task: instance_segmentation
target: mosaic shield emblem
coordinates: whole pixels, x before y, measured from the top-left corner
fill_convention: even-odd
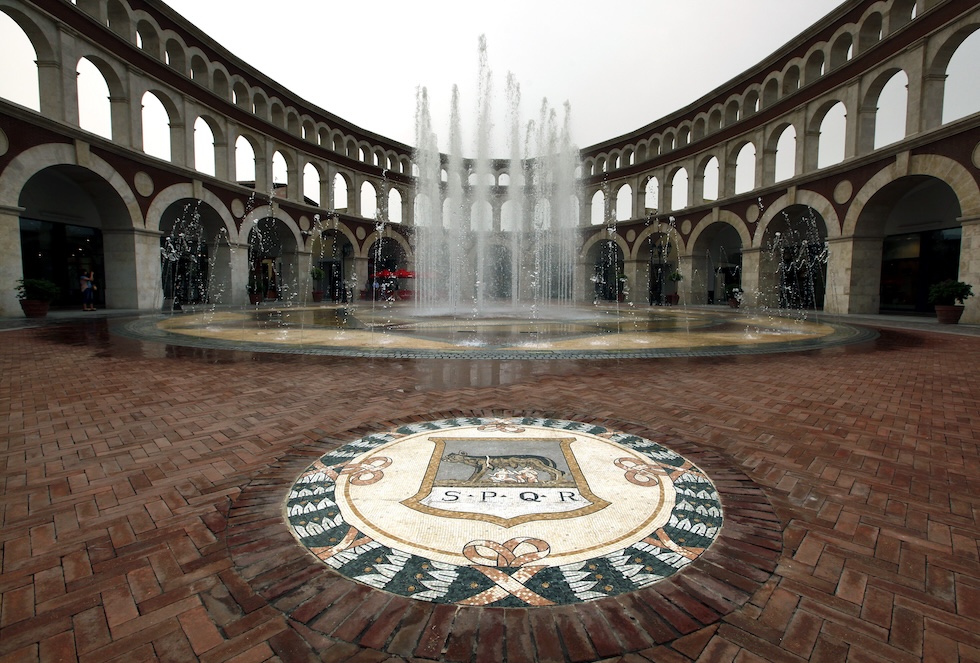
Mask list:
[[[505,527],[556,517],[568,518],[593,513],[608,506],[609,502],[593,494],[571,448],[575,437],[465,437],[433,436],[428,439],[435,445],[418,494],[401,502],[406,506],[426,514],[450,518],[481,520]]]
[[[318,558],[342,575],[375,588],[420,600],[463,605],[509,607],[565,604],[610,597],[654,584],[697,559],[716,537],[723,523],[722,506],[710,479],[688,459],[650,440],[587,423],[537,418],[486,419],[468,418],[418,422],[355,440],[320,457],[296,481],[284,508],[296,537]]]

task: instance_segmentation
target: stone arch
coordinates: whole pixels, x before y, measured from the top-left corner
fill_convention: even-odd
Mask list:
[[[301,136],[301,123],[300,116],[296,109],[291,106],[286,109],[285,129],[291,134],[295,136]]]
[[[830,64],[829,69],[834,70],[840,67],[852,59],[853,55],[854,41],[853,33],[850,30],[846,29],[835,37],[830,52]]]
[[[25,7],[20,3],[16,6],[12,6],[6,3],[0,4],[0,10],[18,25],[30,41],[34,49],[37,59],[43,61],[55,60],[54,45],[57,41],[57,36],[51,30],[51,25],[41,20],[35,12]],[[43,80],[40,85],[44,85]]]
[[[725,157],[725,180],[721,185],[722,189],[721,194],[726,196],[744,192],[757,188],[760,184],[755,177],[755,168],[759,158],[758,148],[753,139],[744,136],[729,143],[727,153]],[[752,164],[752,186],[744,190],[738,189],[737,184],[745,180],[747,176],[739,167],[739,161],[742,157],[743,151],[750,146],[754,153]]]
[[[857,54],[862,54],[882,40],[883,36],[883,17],[880,11],[874,10],[867,13],[861,22],[858,34]]]
[[[660,207],[660,184],[656,175],[652,174],[648,174],[641,179],[641,185],[638,193],[643,196],[643,203],[642,208],[645,214],[656,214]]]
[[[971,217],[980,215],[980,187],[970,172],[962,165],[947,157],[934,154],[923,154],[910,156],[907,169],[900,168],[898,164],[893,163],[879,171],[856,193],[844,219],[842,233],[843,237],[856,235],[858,219],[870,199],[880,190],[892,182],[902,177],[918,175],[929,176],[945,182],[953,191],[959,201],[963,217]]]
[[[774,75],[767,79],[763,87],[761,108],[765,109],[771,107],[780,99],[780,91],[779,79]]]
[[[77,155],[73,145],[65,144],[47,144],[30,148],[17,155],[0,173],[0,205],[11,208],[19,207],[18,199],[23,188],[30,179],[42,170],[54,166],[77,166]],[[95,154],[90,154],[87,169],[104,179],[120,198],[126,208],[132,228],[144,228],[145,221],[135,195],[126,180],[110,165]]]
[[[117,0],[108,0],[106,7],[106,13],[109,29],[121,36],[127,41],[131,43],[135,43],[135,25],[133,19],[133,14],[127,3]]]
[[[917,12],[917,0],[892,0],[892,4],[888,12],[888,31],[889,35],[895,32],[911,22],[914,18]]]
[[[696,142],[704,138],[706,134],[706,129],[707,123],[705,114],[701,113],[695,118],[692,129],[692,142]]]
[[[143,88],[143,93],[150,93],[160,101],[167,113],[171,126],[181,124],[183,120],[180,107],[177,100],[173,97],[174,93],[167,89],[159,87],[155,85],[151,85]]]
[[[781,94],[784,96],[794,93],[800,89],[802,79],[800,69],[797,64],[791,64],[786,69],[782,75],[781,88]]]
[[[265,91],[261,88],[253,88],[251,96],[251,104],[250,111],[257,117],[265,120],[269,120],[269,100]]]
[[[163,61],[163,45],[160,35],[161,31],[159,26],[153,17],[141,11],[137,14],[136,25],[136,29],[137,37],[141,50],[158,60]]]
[[[728,301],[735,288],[741,288],[742,249],[751,245],[751,237],[745,224],[736,214],[727,210],[719,210],[717,214],[708,214],[698,222],[687,242],[689,249],[688,259],[690,267],[685,275],[688,279],[686,288],[691,304],[716,304]]]
[[[814,82],[820,78],[825,74],[826,63],[825,44],[819,46],[814,48],[807,56],[804,71],[803,84],[808,85]]]
[[[281,101],[276,97],[273,97],[269,102],[269,121],[277,127],[281,129],[286,129],[286,112],[285,107]]]
[[[760,101],[760,90],[758,85],[754,85],[747,90],[741,105],[741,110],[740,119],[753,115],[761,110]]]
[[[709,112],[706,131],[709,134],[719,131],[722,127],[723,111],[722,106],[717,105]]]
[[[787,120],[783,120],[768,126],[762,156],[763,162],[763,180],[762,185],[767,185],[790,178],[798,174],[796,166],[799,147],[799,137],[801,132],[794,122]],[[780,145],[785,135],[791,129],[793,133],[793,152],[792,157],[780,156]],[[780,165],[788,163],[792,165],[788,176],[781,173]]]
[[[254,208],[243,218],[237,238],[239,244],[248,244],[249,234],[256,223],[261,219],[272,218],[283,223],[295,243],[296,248],[304,246],[304,241],[297,222],[289,213],[284,211],[280,206],[262,205]]]
[[[676,134],[677,137],[675,145],[675,149],[688,145],[690,143],[691,133],[691,122],[686,120],[677,127]]]
[[[933,56],[926,66],[926,75],[934,77],[945,76],[949,64],[955,53],[967,38],[980,28],[980,23],[975,22],[963,25],[950,32],[944,34],[935,38],[940,43]]]
[[[172,33],[167,33],[165,41],[164,50],[165,60],[169,66],[183,75],[188,75],[188,68],[187,47],[180,36]]]
[[[616,188],[614,217],[616,221],[626,221],[632,218],[633,202],[634,193],[632,187],[629,182],[624,182]]]
[[[731,98],[726,102],[724,114],[724,122],[723,126],[727,127],[732,125],[739,121],[741,112],[741,108],[740,101],[735,98]]]
[[[214,63],[213,68],[213,72],[211,78],[211,88],[214,93],[221,98],[227,101],[231,101],[231,87],[229,73],[222,63]]]
[[[184,199],[201,200],[215,210],[218,214],[230,239],[239,237],[239,229],[230,211],[222,201],[212,192],[206,188],[195,192],[193,185],[189,183],[181,183],[167,187],[156,194],[148,207],[146,227],[149,230],[160,230],[159,222],[165,210],[174,203]]]
[[[109,60],[103,57],[101,53],[87,46],[78,50],[75,64],[82,59],[86,59],[94,65],[102,76],[106,83],[111,97],[128,97],[129,91],[124,83],[127,78],[127,73],[122,65],[113,60]]]
[[[375,243],[380,241],[389,240],[395,242],[400,249],[405,260],[410,263],[414,262],[414,253],[407,239],[398,232],[391,232],[386,234],[383,232],[374,231],[365,238],[358,257],[369,259],[371,258],[371,250]]]
[[[832,239],[841,236],[841,224],[833,203],[820,194],[804,189],[798,189],[793,196],[791,192],[784,194],[768,205],[758,222],[752,244],[752,248],[762,248],[762,242],[773,219],[785,209],[796,206],[805,206],[815,210],[824,222],[826,237]]]
[[[655,223],[646,227],[638,234],[636,239],[633,244],[633,250],[625,253],[633,260],[640,259],[643,245],[648,242],[649,238],[653,235],[660,234],[669,234],[671,243],[675,246],[679,256],[686,255],[689,242],[685,242],[681,234],[673,230],[671,224],[665,223]]]
[[[207,59],[199,49],[193,48],[190,51],[190,66],[189,71],[191,79],[195,82],[205,87],[211,87],[209,67]]]
[[[253,107],[251,96],[251,92],[246,82],[240,76],[236,76],[233,80],[231,89],[232,95],[232,100],[235,105],[252,113]]]
[[[725,223],[735,229],[739,236],[743,247],[750,247],[752,244],[752,235],[747,225],[743,219],[736,214],[728,210],[719,210],[716,218],[713,214],[708,214],[697,223],[688,238],[686,245],[692,247],[696,247],[702,235],[707,227],[712,223]]]
[[[356,201],[359,196],[359,192],[354,190],[354,182],[353,177],[349,173],[342,171],[336,171],[333,176],[330,183],[331,191],[331,199],[336,210],[342,210],[351,213],[357,208],[352,206],[352,202]]]
[[[874,109],[875,113],[863,113],[859,139],[860,143],[859,148],[860,153],[866,153],[891,142],[879,144],[879,135],[881,127],[879,120],[883,110],[887,120],[893,113],[897,119],[897,111],[901,112],[901,134],[898,140],[904,138],[906,134],[908,99],[907,92],[905,95],[904,104],[901,109],[881,108],[879,104],[883,90],[898,76],[904,77],[905,81],[903,88],[907,89],[908,77],[906,71],[899,66],[890,66],[877,73],[867,86],[865,96],[861,103],[861,108],[869,110]],[[897,89],[902,89],[891,87],[890,93]],[[897,84],[901,85],[900,79]]]
[[[305,158],[302,162],[302,171],[299,173],[302,186],[303,199],[312,199],[307,188],[307,172],[308,168],[312,168],[316,175],[317,183],[317,189],[316,193],[317,197],[316,204],[323,209],[327,206],[327,199],[325,199],[323,194],[325,185],[328,183],[328,176],[329,170],[326,165],[315,159]]]
[[[695,192],[696,201],[703,202],[717,200],[723,193],[722,184],[719,180],[720,172],[720,161],[715,150],[702,154],[695,164],[694,173],[696,182],[700,182],[700,190]],[[710,172],[708,167],[712,167]]]
[[[765,226],[758,227],[755,241],[762,250],[758,255],[758,286],[755,290],[757,303],[763,307],[794,310],[818,310],[824,308],[828,292],[834,293],[836,283],[828,285],[828,222],[817,208],[798,201],[782,206],[771,204]]]

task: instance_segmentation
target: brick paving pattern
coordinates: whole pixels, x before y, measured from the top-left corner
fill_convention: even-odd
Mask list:
[[[980,661],[980,557],[978,553],[980,338],[884,328],[876,341],[842,348],[765,356],[588,362],[483,362],[309,357],[170,347],[110,336],[104,319],[0,332],[0,663],[11,661],[570,661]],[[599,608],[583,604],[550,609],[497,609],[425,604],[364,588],[310,565],[304,549],[285,540],[276,510],[281,475],[295,463],[384,423],[469,414],[535,413],[630,426],[670,446],[690,445],[715,464],[708,472],[721,482],[752,479],[745,487],[764,497],[715,552],[713,576],[700,567],[677,573],[676,581],[622,597]]]

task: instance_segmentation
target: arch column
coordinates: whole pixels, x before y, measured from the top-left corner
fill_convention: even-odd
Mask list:
[[[44,63],[38,62],[39,76],[40,107],[42,114],[54,118],[63,117],[66,122],[78,126],[80,122],[78,110],[78,78],[77,69],[78,59],[76,53],[74,33],[68,31],[67,26],[59,25],[57,53],[58,62]],[[111,119],[115,134],[116,115],[113,111]],[[50,108],[55,104],[60,104],[59,108]],[[50,87],[44,85],[45,81],[49,81]],[[46,107],[52,112],[47,113]],[[123,144],[130,144],[124,140]]]
[[[646,216],[645,203],[645,191],[640,189],[640,183],[642,180],[642,176],[636,176],[629,181],[632,191],[632,206],[631,219],[638,219]]]
[[[741,285],[743,296],[742,304],[750,307],[759,305],[762,299],[761,292],[765,285],[761,272],[762,266],[762,248],[742,248],[742,272]]]
[[[646,299],[646,292],[641,287],[641,285],[647,285],[649,276],[649,265],[646,261],[634,259],[626,259],[624,262],[624,268],[623,273],[626,278],[627,291],[625,294],[624,301],[634,303],[644,303]]]
[[[857,155],[867,154],[874,151],[874,143],[876,128],[877,113],[879,109],[877,106],[863,106],[858,110],[857,133]]]
[[[920,127],[923,131],[940,127],[942,123],[942,118],[944,102],[945,83],[947,78],[947,74],[939,74],[929,73],[922,76],[920,105],[921,111]]]
[[[164,300],[161,285],[160,242],[162,232],[130,228],[126,229],[103,229],[103,244],[105,264],[106,303],[108,308],[160,309]]]
[[[23,278],[23,264],[19,225],[20,215],[25,208],[0,206],[0,255],[4,256],[0,263],[0,316],[18,316],[22,314],[15,290],[18,280]]]
[[[798,140],[797,147],[798,152],[797,167],[803,166],[797,172],[797,174],[811,172],[817,170],[818,166],[820,131],[816,130],[808,129],[803,132],[803,138],[802,142]]]
[[[77,126],[79,123],[77,97],[77,87],[72,88],[67,81],[63,81],[63,63],[53,60],[39,60],[35,62],[38,70],[39,88],[39,105],[40,113],[46,117]],[[68,96],[72,89],[76,92]]]
[[[827,239],[829,251],[824,309],[826,313],[843,314],[847,313],[864,314],[877,314],[880,309],[880,284],[883,237],[870,237],[848,236]]]
[[[228,291],[220,303],[225,303],[235,305],[244,305],[248,302],[247,289],[250,268],[249,259],[249,246],[246,244],[228,242],[228,243],[216,245],[213,265],[214,283],[228,283]]]
[[[369,299],[373,296],[371,290],[371,283],[368,277],[369,272],[368,269],[369,262],[367,256],[355,256],[353,259],[353,270],[350,277],[352,282],[354,301],[360,299],[360,291],[367,289]]]
[[[591,280],[594,270],[594,266],[585,258],[581,258],[576,261],[574,266],[573,289],[573,302],[584,304],[589,304],[593,302],[595,291],[595,287]]]
[[[973,216],[959,218],[962,228],[959,269],[959,279],[974,286],[974,296],[964,301],[966,306],[962,320],[963,322],[975,324],[980,323],[980,216]]]

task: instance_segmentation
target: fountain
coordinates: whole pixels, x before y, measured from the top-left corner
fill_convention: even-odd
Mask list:
[[[558,112],[543,99],[537,120],[523,126],[520,114],[521,88],[512,73],[506,78],[508,160],[491,158],[493,128],[493,76],[488,64],[486,39],[481,37],[479,45],[479,78],[475,136],[475,159],[463,158],[463,129],[458,88],[453,89],[447,152],[440,153],[432,126],[427,89],[420,88],[417,101],[415,162],[417,166],[416,268],[419,278],[417,302],[419,314],[482,317],[504,313],[533,318],[544,308],[565,306],[573,301],[573,280],[578,219],[576,173],[579,155],[569,136],[569,105],[565,103],[563,122],[559,122]],[[492,202],[499,201],[500,215],[495,218]],[[502,182],[498,173],[505,170],[509,179]]]
[[[206,245],[201,220],[195,206],[187,206],[161,247],[170,292],[206,292],[208,303],[200,315],[184,294],[184,313],[164,320],[137,320],[124,333],[183,345],[340,356],[496,359],[572,359],[706,356],[804,350],[868,339],[869,333],[844,325],[806,320],[806,314],[785,315],[794,302],[814,303],[821,261],[826,262],[826,246],[811,217],[799,236],[788,237],[794,225],[788,218],[769,244],[757,313],[687,306],[637,307],[621,269],[615,220],[608,223],[602,269],[579,265],[578,155],[569,132],[570,107],[564,103],[563,117],[543,99],[535,119],[525,124],[520,117],[521,89],[512,73],[506,79],[505,129],[508,158],[492,157],[494,87],[485,38],[480,39],[474,158],[464,158],[464,128],[459,90],[452,90],[447,152],[440,152],[425,87],[417,92],[415,263],[397,268],[416,277],[414,302],[396,302],[373,296],[369,304],[357,302],[353,290],[333,303],[308,305],[298,274],[338,259],[336,243],[328,255],[310,256],[307,264],[291,269],[285,262],[273,272],[277,296],[258,306],[216,312],[224,285],[216,283],[218,243],[210,252],[211,264],[191,281],[182,267]],[[279,256],[281,237],[257,219],[249,250],[250,271],[254,275],[264,255]],[[677,225],[672,217],[662,225],[665,239],[656,249],[656,265],[666,265]],[[311,230],[322,237],[337,230],[337,218],[328,214],[326,223],[315,217]],[[378,237],[386,237],[387,213],[383,203],[375,220]],[[651,269],[650,278],[678,281],[680,273]],[[380,241],[373,264],[381,265]],[[641,293],[644,284],[636,283],[634,295]]]

